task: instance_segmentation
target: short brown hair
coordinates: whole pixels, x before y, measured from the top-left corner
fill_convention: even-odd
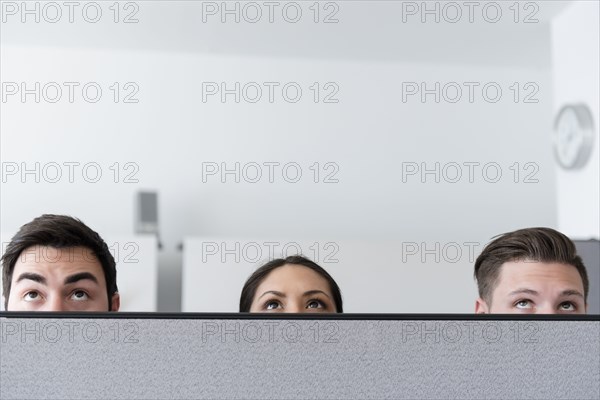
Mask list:
[[[69,216],[45,214],[22,226],[9,243],[4,254],[1,259],[2,263],[3,291],[5,299],[5,310],[7,307],[15,264],[23,251],[33,246],[47,246],[59,249],[82,247],[90,249],[102,266],[106,282],[108,298],[108,310],[111,311],[111,300],[114,294],[118,292],[116,281],[116,263],[107,245],[97,232],[92,230],[81,221]]]
[[[536,227],[522,229],[496,236],[494,240],[487,244],[475,262],[474,275],[478,285],[479,296],[490,305],[492,300],[492,294],[498,282],[502,265],[507,262],[529,260],[541,262],[552,262],[571,265],[576,268],[582,279],[584,290],[584,298],[586,303],[589,289],[589,283],[586,269],[581,258],[577,254],[575,245],[567,236],[551,228]]]

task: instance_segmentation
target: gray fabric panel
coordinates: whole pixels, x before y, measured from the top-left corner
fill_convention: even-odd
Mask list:
[[[0,371],[0,399],[373,399],[600,399],[600,321],[483,321],[273,320],[41,319],[0,319],[1,328]]]
[[[589,283],[588,306],[587,314],[600,314],[600,241],[594,240],[589,240],[587,241],[575,241],[578,253],[581,257],[583,261],[587,271]]]

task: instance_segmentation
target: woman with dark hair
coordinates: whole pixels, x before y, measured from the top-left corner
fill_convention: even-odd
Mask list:
[[[284,259],[275,259],[258,268],[248,279],[244,285],[240,299],[240,312],[277,312],[300,313],[308,312],[343,313],[341,292],[336,282],[321,266],[302,256],[291,256]]]

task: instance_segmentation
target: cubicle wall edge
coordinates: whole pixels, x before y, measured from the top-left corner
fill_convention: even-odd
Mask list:
[[[135,313],[46,313],[2,312],[0,316],[0,399],[374,399],[598,399],[600,391],[600,315],[590,315],[361,314],[341,314]]]

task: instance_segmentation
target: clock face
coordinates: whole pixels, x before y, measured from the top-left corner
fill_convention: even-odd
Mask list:
[[[564,169],[575,169],[580,168],[585,165],[591,154],[593,148],[594,134],[593,120],[590,110],[584,105],[567,105],[560,110],[556,119],[554,133],[554,147],[556,160]]]

